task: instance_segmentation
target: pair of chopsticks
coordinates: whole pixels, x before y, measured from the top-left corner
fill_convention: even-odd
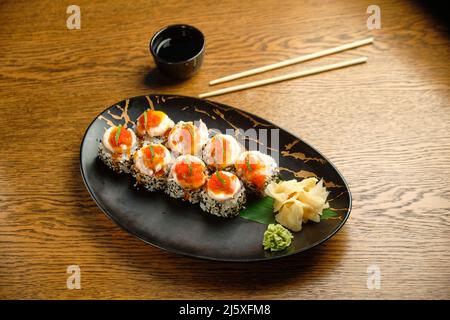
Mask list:
[[[365,45],[373,43],[373,38],[368,38],[362,40],[327,49],[314,53],[304,55],[269,65],[234,74],[210,81],[209,85],[214,85],[249,76],[291,65],[329,55]],[[336,63],[298,72],[291,73],[275,77],[247,83],[200,94],[198,98],[204,98],[247,89],[260,86],[306,76],[355,65],[367,62],[367,57],[361,57],[352,60]]]

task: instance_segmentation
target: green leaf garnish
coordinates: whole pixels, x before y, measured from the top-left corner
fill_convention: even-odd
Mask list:
[[[191,176],[192,174],[192,166],[190,162],[187,163],[189,171],[188,176]]]
[[[144,129],[148,128],[147,127],[148,116],[147,115],[147,110],[145,110],[144,113]]]
[[[149,145],[149,147],[151,154],[151,162],[152,162],[154,161],[155,153],[154,149],[152,145]]]
[[[338,216],[338,213],[328,208],[322,211],[322,216],[321,214],[320,220],[326,220],[332,218],[334,218]]]
[[[253,169],[250,164],[249,157],[246,157],[246,163],[248,171],[250,171],[250,173]]]
[[[227,185],[226,184],[226,181],[220,176],[219,171],[216,171],[215,174],[223,186]]]
[[[122,128],[122,124],[121,123],[118,127],[115,137],[115,144],[118,145],[119,137],[120,137],[120,133]]]
[[[257,201],[252,203],[249,205],[239,213],[239,216],[245,219],[257,222],[263,224],[267,224],[276,223],[273,208],[274,199],[268,196]]]

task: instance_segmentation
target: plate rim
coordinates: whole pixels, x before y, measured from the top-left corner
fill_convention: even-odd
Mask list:
[[[151,94],[134,96],[129,98],[124,99],[104,109],[94,117],[86,129],[81,141],[79,155],[79,166],[83,182],[90,196],[94,201],[98,208],[112,221],[123,230],[131,235],[147,244],[167,252],[176,254],[187,257],[211,261],[230,262],[258,262],[275,260],[291,256],[305,252],[324,243],[334,236],[346,223],[352,211],[352,194],[348,184],[345,178],[332,162],[317,149],[307,142],[284,128],[283,130],[292,136],[300,140],[310,148],[316,152],[328,162],[337,173],[342,180],[347,191],[349,199],[349,204],[347,212],[342,221],[334,231],[321,240],[307,246],[298,251],[270,257],[258,258],[245,258],[241,259],[225,258],[218,258],[189,253],[179,250],[171,248],[165,248],[149,241],[120,223],[106,210],[96,198],[86,180],[85,174],[82,163],[83,147],[86,141],[86,137],[89,130],[100,115],[101,115],[115,105],[123,101],[144,97],[161,96],[169,97],[167,96],[199,100],[213,103],[232,108],[263,121],[269,125],[280,128],[279,126],[269,121],[247,111],[212,100],[176,94],[157,94],[153,93]]]

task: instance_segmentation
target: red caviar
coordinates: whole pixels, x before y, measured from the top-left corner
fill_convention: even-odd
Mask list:
[[[148,110],[144,111],[146,112],[147,116],[145,117],[144,113],[138,118],[138,124],[137,129],[138,133],[142,135],[148,128],[153,128],[157,126],[161,123],[165,116],[166,116],[164,112],[160,111]],[[147,118],[147,122],[145,125],[145,119],[146,117]]]
[[[246,181],[250,182],[258,188],[263,188],[266,181],[265,175],[260,173],[266,166],[260,162],[256,157],[249,155],[243,160],[236,164],[237,168],[243,175]]]
[[[115,149],[121,149],[119,150],[115,150],[118,152],[122,152],[122,150],[119,146],[125,145],[129,148],[131,147],[132,141],[132,137],[131,133],[127,129],[123,127],[121,128],[119,136],[116,144],[116,136],[118,129],[118,127],[114,127],[111,131],[108,142]]]
[[[203,164],[195,162],[190,162],[186,161],[186,162],[177,163],[174,168],[174,171],[177,177],[178,182],[183,186],[188,188],[195,189],[200,188],[204,183],[206,177],[204,171],[205,168]]]
[[[145,166],[153,170],[159,165],[163,166],[164,165],[165,153],[165,148],[161,145],[148,145],[150,146],[145,146],[142,151],[144,155],[143,159],[144,161]],[[161,168],[160,171],[163,171],[163,168]]]
[[[218,194],[220,193],[225,194],[232,194],[234,191],[234,187],[233,189],[234,182],[237,178],[236,176],[232,176],[224,174],[219,171],[218,171],[209,178],[207,184],[208,189],[212,191],[213,193]]]

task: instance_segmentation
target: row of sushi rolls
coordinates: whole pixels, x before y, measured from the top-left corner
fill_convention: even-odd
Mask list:
[[[278,171],[277,163],[272,157],[258,151],[247,151],[232,135],[217,133],[210,138],[208,128],[201,120],[175,123],[168,115],[161,111],[147,109],[139,117],[132,129],[121,125],[108,127],[99,143],[98,156],[108,167],[117,172],[131,173],[137,184],[152,192],[161,190],[171,197],[194,203],[199,203],[202,210],[213,215],[230,218],[236,216],[245,205],[248,193],[262,196],[267,185],[276,178]]]

